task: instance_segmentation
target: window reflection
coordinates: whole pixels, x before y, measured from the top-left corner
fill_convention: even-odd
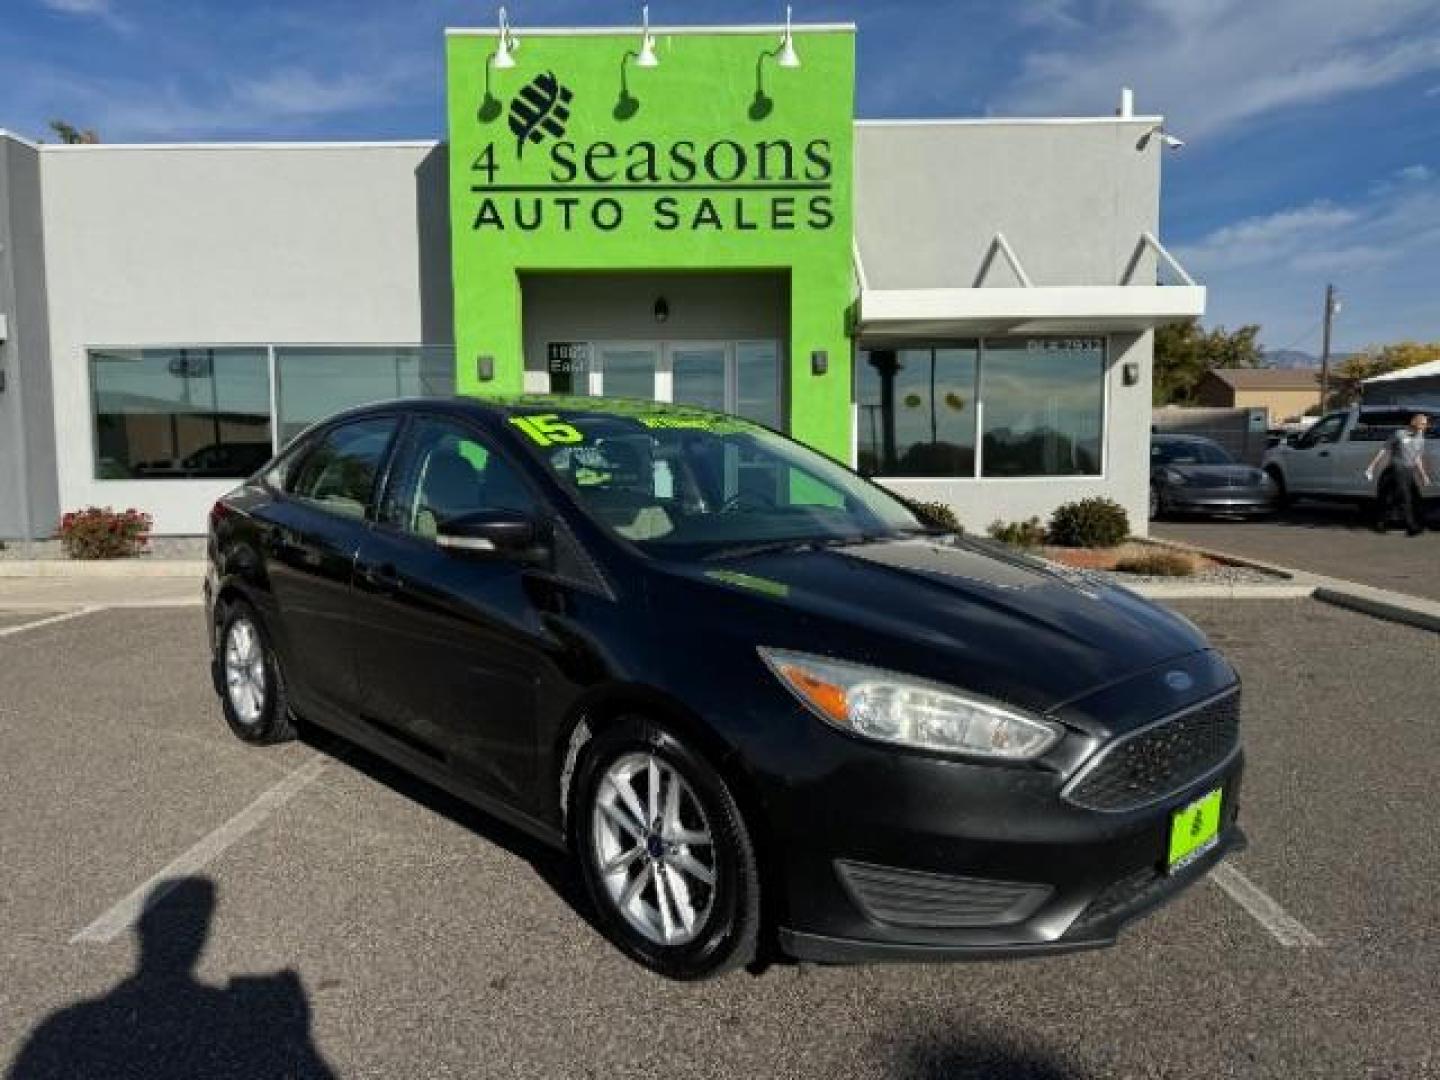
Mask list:
[[[1101,440],[1104,400],[1104,345],[1101,339],[1029,339],[987,340],[982,369],[982,388],[985,416],[982,474],[987,477],[1098,475],[1101,470]]]
[[[96,478],[105,479],[245,478],[267,461],[272,450],[267,355],[263,348],[189,348],[91,351],[92,401],[96,439]]]
[[[977,403],[983,403],[984,426],[981,458],[984,477],[1020,477],[1100,474],[1104,404],[1105,342],[1100,338],[1030,338],[992,338],[985,341],[869,348],[860,350],[856,377],[858,466],[861,474],[891,477],[973,477],[977,475]]]
[[[282,447],[311,424],[346,408],[395,398],[447,396],[455,392],[454,350],[449,347],[292,346],[276,348],[277,408]]]
[[[859,470],[866,475],[932,477],[973,475],[975,467],[975,411],[978,349],[973,345],[863,350],[858,367],[859,437]]]

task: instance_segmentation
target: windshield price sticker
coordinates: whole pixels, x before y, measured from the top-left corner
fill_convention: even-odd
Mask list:
[[[532,416],[522,416],[512,417],[510,422],[542,448],[555,444],[566,445],[574,445],[584,442],[584,436],[577,428],[565,422],[556,414],[541,414]]]

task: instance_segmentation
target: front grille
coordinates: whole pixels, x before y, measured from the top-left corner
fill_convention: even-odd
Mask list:
[[[1239,739],[1240,696],[1238,690],[1153,725],[1132,736],[1122,738],[1106,750],[1068,786],[1064,794],[1070,802],[1091,809],[1114,812],[1135,809],[1168,796],[1220,765],[1234,751]]]
[[[835,864],[840,876],[857,905],[873,920],[897,926],[940,928],[998,926],[1016,923],[1033,914],[1052,893],[1050,885],[994,881],[900,869],[841,860]]]

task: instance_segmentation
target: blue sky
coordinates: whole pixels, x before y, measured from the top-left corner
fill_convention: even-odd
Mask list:
[[[1112,112],[1122,83],[1134,86],[1140,112],[1160,112],[1188,146],[1166,157],[1162,239],[1211,290],[1210,324],[1262,323],[1266,345],[1318,351],[1321,293],[1327,280],[1340,287],[1344,305],[1335,330],[1339,350],[1403,338],[1440,339],[1440,3],[1435,0],[1026,0],[938,3],[857,0],[798,4],[796,21],[850,20],[860,24],[858,106],[860,116],[1077,115]],[[0,125],[34,138],[52,115],[97,128],[107,141],[434,137],[443,134],[442,28],[493,22],[494,6],[448,0],[260,0],[0,0]],[[514,0],[509,9],[519,26],[635,23],[639,5],[601,0]],[[656,0],[655,22],[774,22],[783,14],[779,3]]]

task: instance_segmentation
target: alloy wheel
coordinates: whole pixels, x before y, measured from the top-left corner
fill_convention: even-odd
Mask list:
[[[704,930],[715,901],[718,876],[715,843],[709,821],[695,792],[674,767],[654,753],[632,752],[621,756],[608,767],[597,788],[592,812],[593,854],[598,874],[612,903],[628,924],[650,942],[669,947],[689,944]]]
[[[259,722],[264,712],[267,686],[263,649],[255,625],[249,618],[241,617],[231,622],[226,639],[224,657],[226,689],[232,709],[243,724],[253,725]]]

